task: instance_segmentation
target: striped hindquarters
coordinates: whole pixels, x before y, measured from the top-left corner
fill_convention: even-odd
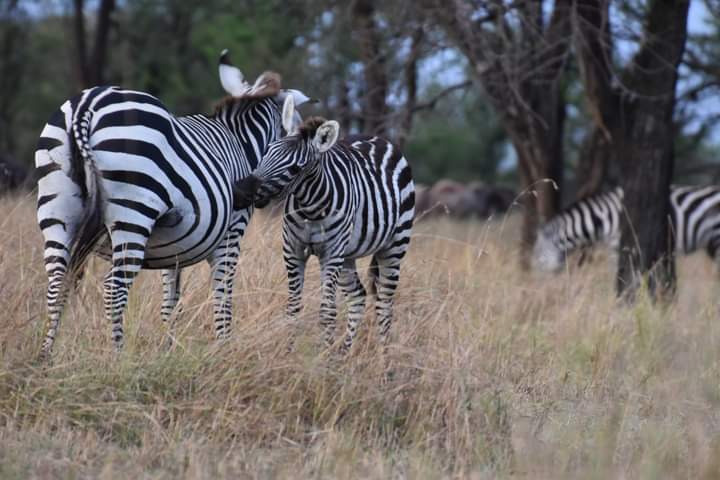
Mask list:
[[[355,228],[347,252],[348,257],[357,258],[379,250],[408,244],[414,216],[415,193],[411,169],[407,161],[400,151],[389,141],[376,137],[350,137],[344,141],[364,159],[355,162],[368,167],[351,170],[353,174],[350,182],[354,185],[358,199]]]
[[[720,247],[720,188],[712,186],[673,186],[671,193],[671,202],[673,226],[675,231],[676,247],[678,252],[687,254],[703,248],[707,249],[709,255],[714,258]]]

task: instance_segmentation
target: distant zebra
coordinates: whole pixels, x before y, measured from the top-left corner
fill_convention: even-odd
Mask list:
[[[399,150],[386,140],[376,137],[353,137],[338,141],[339,123],[315,117],[307,120],[298,131],[290,124],[294,110],[293,99],[288,97],[283,108],[283,122],[290,135],[271,144],[257,169],[237,185],[234,193],[237,208],[247,208],[252,202],[259,208],[265,207],[272,197],[286,196],[283,236],[283,254],[288,274],[289,292],[287,315],[293,323],[300,311],[305,268],[309,255],[316,255],[321,263],[322,301],[320,313],[326,346],[333,344],[336,321],[336,292],[338,284],[346,295],[349,306],[347,333],[342,348],[347,351],[352,345],[358,324],[364,315],[366,292],[357,274],[356,259],[373,254],[370,269],[371,292],[377,295],[376,309],[379,335],[384,343],[391,325],[393,298],[399,279],[400,265],[408,247],[414,216],[414,189],[410,166]]]
[[[536,268],[547,271],[558,271],[563,265],[567,254],[578,248],[588,247],[598,242],[608,243],[615,251],[619,247],[620,237],[620,221],[622,213],[623,190],[618,187],[611,191],[588,197],[573,204],[547,222],[539,231],[533,254],[533,263]],[[686,255],[704,247],[710,257],[717,261],[716,255],[720,246],[720,188],[709,186],[672,186],[670,195],[672,228],[675,233],[675,250]]]
[[[79,273],[88,254],[96,248],[100,255],[112,261],[112,267],[104,281],[104,297],[106,314],[112,324],[112,338],[117,349],[123,345],[122,317],[131,284],[141,268],[164,269],[162,319],[167,321],[178,300],[181,268],[207,259],[212,267],[216,337],[223,338],[230,334],[232,285],[239,254],[239,243],[252,213],[252,208],[232,209],[232,185],[254,169],[270,142],[281,136],[281,103],[288,96],[303,102],[309,99],[297,90],[281,90],[279,74],[267,71],[252,85],[244,81],[241,71],[230,64],[225,50],[220,58],[219,73],[222,86],[230,95],[218,105],[213,115],[173,116],[158,99],[146,93],[111,87],[90,88],[63,104],[47,123],[41,134],[35,156],[38,179],[38,221],[45,240],[45,265],[49,279],[47,293],[49,326],[40,356],[49,356],[57,332],[71,277]]]

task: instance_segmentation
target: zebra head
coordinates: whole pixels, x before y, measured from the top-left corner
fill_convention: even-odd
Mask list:
[[[220,81],[223,88],[229,95],[217,105],[215,115],[235,131],[241,132],[246,144],[252,148],[251,156],[254,160],[253,165],[262,157],[269,143],[281,137],[282,133],[281,107],[287,98],[292,98],[295,104],[313,103],[318,101],[309,97],[299,90],[281,88],[282,79],[278,73],[270,71],[263,72],[252,84],[247,81],[239,68],[231,63],[228,50],[226,48],[221,54],[218,67]],[[298,126],[302,120],[296,111],[293,116],[293,123]]]
[[[537,236],[533,249],[532,262],[533,269],[546,272],[557,272],[563,267],[565,260],[565,251],[558,246],[554,239],[556,237],[554,229],[554,224],[551,222],[538,229]]]
[[[288,95],[284,101],[282,117],[283,128],[288,132],[287,136],[270,144],[258,167],[247,177],[236,184],[233,191],[235,208],[246,208],[253,204],[259,208],[265,207],[272,198],[284,196],[293,190],[307,174],[317,167],[320,156],[336,144],[339,134],[339,122],[311,116],[303,125],[299,126],[294,106],[294,96]]]

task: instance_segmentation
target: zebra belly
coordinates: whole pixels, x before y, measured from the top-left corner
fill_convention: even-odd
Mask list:
[[[175,199],[176,206],[161,215],[152,228],[146,246],[143,268],[158,269],[189,266],[207,258],[221,242],[225,236],[230,223],[229,215],[225,212],[213,221],[210,212],[195,212],[187,199]],[[125,220],[130,212],[121,210],[116,206],[112,204],[112,196],[106,203],[107,227],[111,228],[114,219]],[[109,241],[100,247],[100,255],[109,259],[111,252]],[[154,205],[156,210],[160,210],[159,205]]]
[[[156,237],[155,232],[151,236],[146,251],[143,268],[150,269],[181,268],[200,262],[208,256],[199,257],[191,253],[191,249],[194,245],[190,236],[185,240],[178,241],[170,245],[164,246],[154,247],[153,244],[160,245],[167,243],[169,236],[160,234]],[[109,261],[112,256],[112,250],[109,239],[106,237],[96,248],[96,253],[102,258]],[[215,242],[215,244],[209,244],[211,252],[221,242]]]
[[[229,221],[222,222],[216,230],[223,232],[222,234],[208,235],[204,229],[194,230],[188,230],[187,226],[193,224],[195,217],[194,213],[182,218],[182,220],[176,227],[157,227],[153,230],[146,249],[145,268],[155,269],[188,266],[203,260],[220,244],[229,225]]]

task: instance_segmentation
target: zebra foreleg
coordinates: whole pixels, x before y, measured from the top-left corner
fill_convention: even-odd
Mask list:
[[[283,256],[288,278],[288,299],[286,309],[286,316],[290,331],[288,338],[288,350],[293,350],[295,339],[297,335],[298,325],[298,317],[302,309],[302,297],[304,282],[305,269],[307,257],[298,257],[284,248]]]
[[[326,347],[329,348],[333,345],[336,325],[336,296],[338,281],[338,277],[341,270],[343,261],[338,257],[329,257],[321,261],[322,300],[320,307],[320,323],[323,330],[323,337]]]
[[[112,255],[112,267],[106,276],[104,282],[104,293],[105,313],[112,326],[112,338],[116,351],[120,351],[124,345],[123,322],[123,315],[127,304],[129,290],[142,267],[145,254],[145,248],[151,229],[132,224],[122,224],[118,222],[113,228],[111,238],[113,250]]]
[[[181,268],[162,270],[163,296],[161,311],[161,319],[167,327],[168,332],[168,347],[172,345],[174,334],[174,328],[175,322],[171,315],[178,304],[181,288]]]
[[[366,301],[366,291],[361,282],[357,273],[355,260],[347,260],[344,263],[342,271],[340,275],[339,284],[345,295],[348,306],[348,312],[347,333],[342,348],[344,352],[349,351],[352,346],[357,331],[357,327],[364,317]]]

